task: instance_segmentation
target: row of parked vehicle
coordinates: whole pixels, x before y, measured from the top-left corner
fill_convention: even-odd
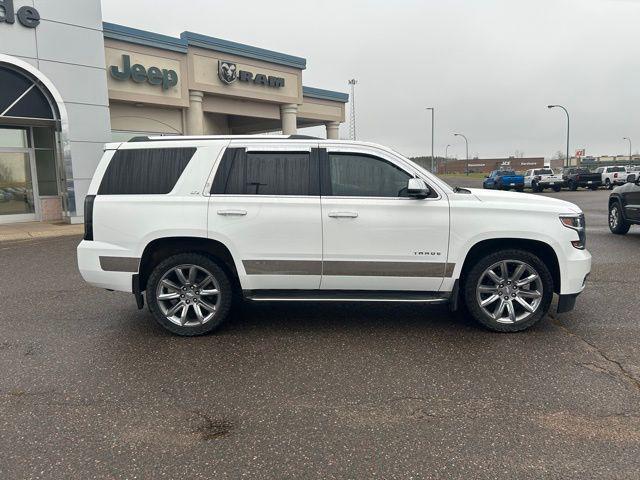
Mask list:
[[[640,176],[640,166],[608,166],[598,168],[593,172],[583,167],[566,167],[557,172],[550,168],[531,169],[521,174],[511,170],[494,170],[483,180],[483,188],[487,189],[524,191],[525,187],[539,193],[548,188],[558,192],[563,188],[575,191],[579,188],[586,188],[594,190],[604,186],[608,189],[612,189],[616,186],[628,183],[635,183]]]

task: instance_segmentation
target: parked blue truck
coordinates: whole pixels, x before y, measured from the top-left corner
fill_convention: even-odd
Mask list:
[[[486,189],[507,190],[514,189],[518,191],[524,191],[524,177],[511,170],[494,170],[487,176],[483,182],[483,188]]]

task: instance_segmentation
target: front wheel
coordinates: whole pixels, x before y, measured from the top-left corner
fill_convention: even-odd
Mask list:
[[[609,207],[609,227],[611,232],[615,234],[622,235],[627,234],[630,229],[630,224],[626,222],[622,216],[619,202],[613,202]]]
[[[194,336],[206,334],[217,328],[226,319],[232,303],[233,289],[225,271],[209,257],[195,253],[182,253],[170,257],[158,264],[153,270],[149,278],[146,291],[146,296],[149,309],[158,323],[167,330],[180,336]]]
[[[553,186],[552,188],[554,192],[559,192],[561,191],[561,187],[559,186]]]
[[[578,187],[578,184],[574,181],[570,181],[568,186],[571,191],[577,191]]]
[[[474,318],[488,329],[499,332],[514,332],[527,329],[539,321],[549,310],[553,294],[553,281],[548,268],[537,256],[522,250],[500,250],[482,258],[471,268],[464,281],[463,294],[467,308]]]

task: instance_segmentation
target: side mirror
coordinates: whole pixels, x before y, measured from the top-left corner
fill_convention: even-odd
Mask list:
[[[411,178],[408,182],[407,191],[407,195],[413,198],[422,199],[427,198],[430,194],[430,190],[426,183],[422,179],[418,178]]]

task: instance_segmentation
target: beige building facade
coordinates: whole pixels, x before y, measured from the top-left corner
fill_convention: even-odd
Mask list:
[[[347,94],[303,86],[302,80],[306,59],[185,31],[179,39],[104,22],[104,39],[111,124],[114,140],[125,140],[134,136],[152,134],[177,135],[249,134],[279,131],[286,135],[296,134],[299,128],[314,126],[325,126],[327,138],[339,139],[339,126],[345,119],[345,105],[348,100]]]
[[[338,138],[340,125],[345,119],[346,94],[304,86],[302,81],[307,59],[265,49],[189,32],[173,37],[103,22],[100,0],[67,0],[60,2],[45,0],[4,0],[0,6],[0,178],[0,224],[33,221],[62,221],[80,223],[83,219],[86,194],[106,143],[148,135],[254,134],[270,132],[296,134],[298,129],[311,126],[324,126],[327,138]]]

